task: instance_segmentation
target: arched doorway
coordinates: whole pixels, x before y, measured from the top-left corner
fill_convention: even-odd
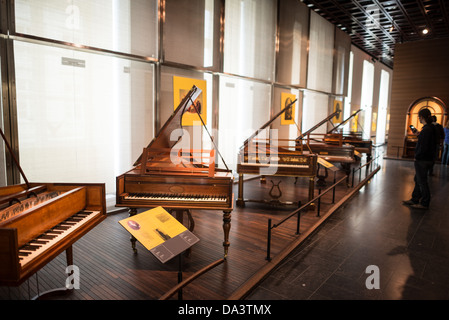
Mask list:
[[[408,108],[406,124],[405,133],[403,155],[404,158],[414,158],[414,151],[417,140],[417,136],[413,134],[409,126],[412,125],[420,131],[423,125],[419,121],[418,116],[418,112],[422,109],[427,108],[431,111],[432,115],[435,115],[437,119],[437,122],[444,126],[447,120],[447,109],[445,103],[440,99],[436,97],[424,97],[414,101]],[[439,158],[441,153],[439,152]]]

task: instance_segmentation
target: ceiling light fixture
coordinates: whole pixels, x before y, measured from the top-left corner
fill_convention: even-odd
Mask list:
[[[427,33],[428,35],[429,30],[426,28],[425,27],[422,31],[422,34],[426,35]]]

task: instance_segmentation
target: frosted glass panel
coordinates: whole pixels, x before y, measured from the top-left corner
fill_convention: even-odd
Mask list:
[[[279,35],[279,46],[277,60],[277,76],[276,80],[281,83],[298,85],[302,87],[306,87],[308,34],[309,18],[309,8],[304,4],[296,0],[282,0],[280,4]]]
[[[64,0],[15,0],[16,32],[82,45],[121,52],[157,58],[158,46],[158,0],[152,0]]]
[[[372,106],[373,96],[374,74],[374,65],[366,60],[363,63],[362,91],[361,94],[361,107],[364,120],[363,123],[363,139],[371,139],[371,126]]]
[[[193,66],[209,68],[215,70],[219,69],[220,22],[220,0],[170,0],[165,2],[165,20],[163,30],[164,35],[163,40],[164,60]]]
[[[308,88],[325,92],[331,92],[332,88],[333,62],[334,36],[334,26],[315,12],[311,11],[310,14],[309,49],[308,74],[307,85]]]
[[[337,28],[335,28],[335,51],[333,71],[334,76],[333,85],[333,93],[340,95],[347,95],[348,86],[349,58],[351,47],[351,40],[349,35]]]
[[[21,165],[30,181],[55,182],[105,182],[107,192],[115,193],[115,177],[131,168],[134,162],[153,137],[153,65],[123,59],[15,41],[14,45],[16,62],[18,130]]]
[[[221,76],[219,87],[219,102],[220,108],[219,113],[218,142],[218,148],[229,168],[235,170],[236,166],[238,151],[246,139],[270,119],[271,85],[223,76]]]
[[[379,97],[378,119],[377,126],[376,140],[376,144],[384,144],[385,142],[386,131],[387,115],[388,104],[390,80],[390,73],[384,70],[381,70],[381,79]]]
[[[323,94],[312,92],[307,92],[304,94],[303,113],[302,132],[305,132],[323,120],[328,116],[329,96],[325,94]],[[327,133],[327,125],[323,124],[318,128],[313,131],[313,133]]]
[[[344,106],[343,119],[346,119],[357,110],[351,110],[352,94],[353,72],[353,65],[354,55],[352,51],[350,53],[349,65],[348,86],[348,91],[347,96],[344,100]],[[353,117],[350,122],[349,120],[344,126],[343,124],[343,131],[348,132],[350,131],[350,125],[351,121],[355,121]]]
[[[224,55],[224,72],[244,76],[273,81],[274,77],[274,64],[275,50],[276,28],[276,1],[270,0],[226,0],[225,5]]]

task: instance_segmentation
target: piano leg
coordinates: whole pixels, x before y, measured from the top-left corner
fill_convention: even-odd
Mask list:
[[[310,177],[309,180],[309,190],[308,201],[311,201],[314,197],[315,189],[315,177]],[[315,203],[311,203],[306,210],[314,210],[316,205]]]
[[[318,179],[317,182],[317,186],[321,187],[325,187],[327,183],[326,184],[326,179],[328,176],[328,170],[326,167],[319,165],[318,166],[316,175]],[[323,169],[324,171],[324,175],[319,173],[322,172]]]
[[[131,235],[130,240],[132,247],[134,253],[137,254],[136,243],[137,240],[136,239],[133,235],[132,237]],[[135,208],[129,208],[129,217],[136,215],[137,211],[137,209]]]
[[[70,247],[66,249],[66,258],[67,266],[69,266],[73,265],[73,249],[71,245]]]
[[[33,300],[44,300],[47,298],[57,296],[65,295],[71,293],[73,290],[73,288],[67,287],[67,283],[66,282],[66,286],[60,288],[52,289],[46,291],[41,293],[37,292],[39,293],[31,299]],[[67,267],[68,267],[73,265],[73,247],[71,246],[66,249],[66,257]],[[36,277],[38,277],[37,273],[36,272]]]
[[[348,188],[350,186],[349,179],[350,181],[351,168],[351,164],[349,163],[341,163],[341,166],[343,170],[347,176],[346,183]]]
[[[245,203],[243,199],[243,174],[239,174],[238,191],[238,198],[236,204],[240,207],[244,207],[245,205]]]
[[[224,211],[223,218],[223,222],[224,240],[223,244],[224,248],[224,259],[226,259],[228,252],[228,251],[230,244],[229,239],[229,235],[231,224],[231,211]]]

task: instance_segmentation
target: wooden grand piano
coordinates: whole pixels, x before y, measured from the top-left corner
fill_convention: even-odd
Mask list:
[[[73,265],[73,254],[72,245],[79,239],[106,218],[105,184],[53,183],[29,183],[11,151],[15,162],[23,176],[25,184],[0,187],[0,285],[18,286],[65,250],[68,265]],[[59,290],[51,290],[52,294],[68,289],[64,288]],[[11,152],[9,145],[5,138],[5,143]],[[39,298],[47,294],[47,292],[39,296]]]
[[[306,148],[319,157],[329,162],[338,162],[343,164],[352,163],[356,161],[355,159],[354,146],[348,144],[336,145],[325,142],[323,138],[324,134],[316,134],[312,132],[340,113],[340,110],[338,110],[333,113],[308,130],[297,137],[296,141],[296,145],[298,150],[302,150]]]
[[[296,102],[296,99],[274,116],[258,130],[245,140],[239,151],[237,166],[237,171],[239,175],[237,206],[244,207],[246,202],[258,202],[274,204],[294,204],[291,202],[286,202],[278,200],[282,194],[279,185],[274,184],[270,191],[270,195],[273,199],[264,199],[258,200],[248,199],[244,199],[243,195],[244,191],[244,174],[249,174],[265,176],[285,176],[304,177],[309,178],[309,189],[308,200],[312,200],[314,193],[314,180],[317,168],[317,156],[313,154],[304,154],[302,150],[297,150],[294,143],[296,140],[280,139],[273,139],[269,137],[266,139],[257,137],[262,133],[266,133],[267,128]],[[278,191],[275,196],[273,191],[276,187]],[[290,141],[294,145],[289,146]],[[286,145],[279,145],[283,143]]]
[[[233,182],[232,172],[228,169],[215,168],[216,149],[208,150],[181,149],[177,146],[181,141],[182,137],[175,139],[170,138],[173,132],[182,128],[182,116],[190,107],[194,106],[194,102],[202,91],[194,85],[166,122],[157,135],[143,151],[141,155],[135,163],[133,168],[116,178],[116,206],[129,208],[130,216],[135,215],[138,208],[154,207],[161,206],[175,214],[177,219],[182,222],[183,214],[187,213],[190,223],[190,228],[192,232],[194,222],[190,213],[190,209],[219,210],[223,211],[224,252],[225,258],[228,252],[231,215],[233,208],[233,194],[232,190]],[[132,248],[136,253],[135,238],[131,237]],[[197,114],[201,117],[195,107]]]
[[[343,170],[347,174],[349,180],[350,168],[351,164],[356,162],[355,153],[355,146],[346,143],[339,145],[328,143],[324,141],[325,134],[314,134],[313,131],[332,119],[334,117],[338,115],[341,111],[338,109],[333,113],[299,136],[296,140],[297,149],[302,150],[306,148],[312,153],[316,154],[319,158],[331,163],[340,163]],[[324,180],[327,176],[327,168],[324,167],[325,174],[324,176],[317,173],[317,177],[319,178],[318,183],[320,185],[324,184]]]
[[[345,144],[353,145],[355,147],[355,151],[359,153],[363,153],[367,155],[367,162],[371,160],[372,156],[372,140],[362,138],[362,132],[352,132],[346,133],[339,130],[339,128],[346,124],[349,120],[357,115],[363,109],[360,109],[336,126],[329,130],[322,140],[326,143],[341,146]]]

